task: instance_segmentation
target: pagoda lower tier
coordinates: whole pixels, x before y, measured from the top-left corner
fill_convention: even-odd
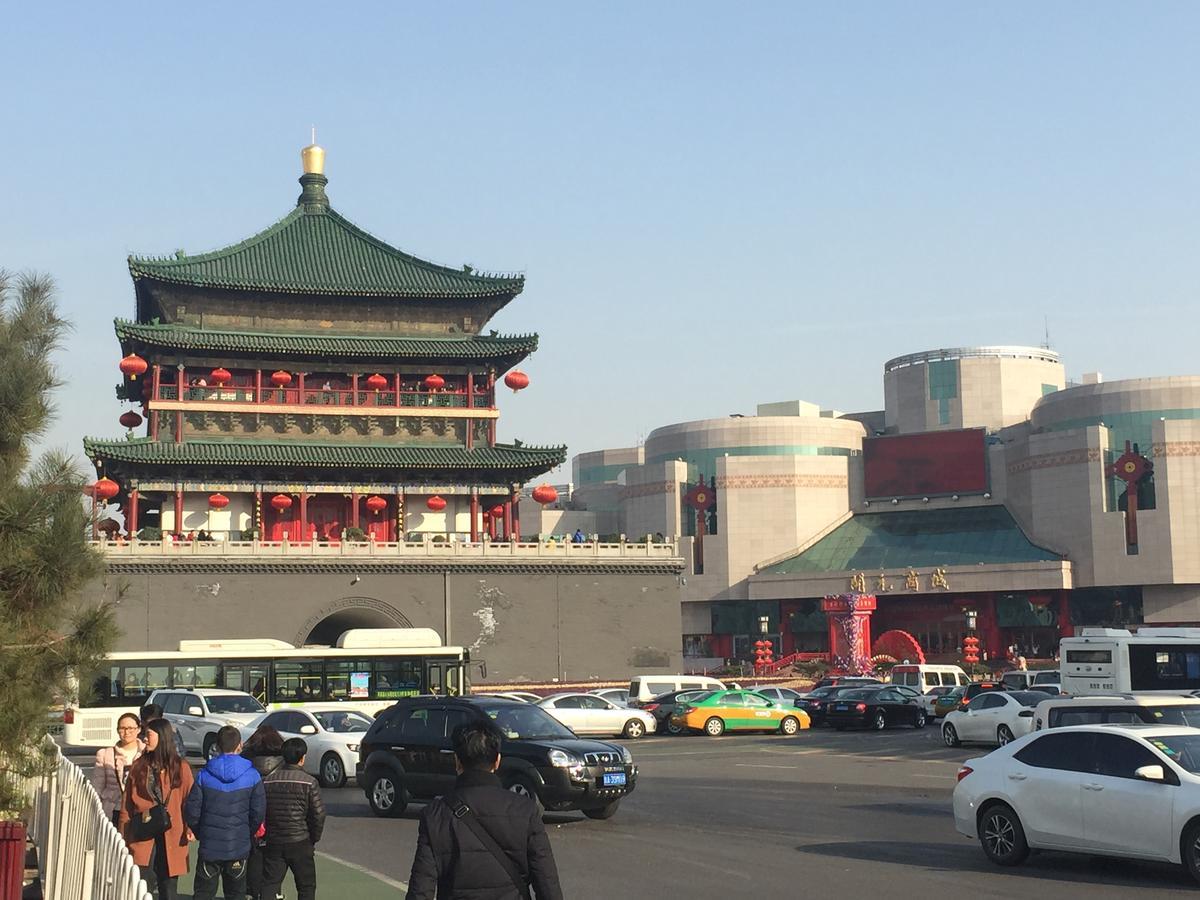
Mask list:
[[[130,537],[146,526],[183,537],[205,535],[217,540],[338,541],[357,528],[367,540],[392,541],[430,534],[476,541],[485,536],[498,540],[520,536],[517,497],[521,485],[563,463],[566,448],[498,444],[468,448],[451,445],[346,444],[217,440],[171,443],[148,440],[97,440],[84,440],[85,452],[101,476],[116,484],[117,493],[109,499],[121,506]]]

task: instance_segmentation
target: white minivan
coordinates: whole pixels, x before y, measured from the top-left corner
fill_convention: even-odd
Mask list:
[[[639,675],[632,678],[629,689],[629,705],[634,707],[662,694],[684,690],[705,690],[714,691],[726,689],[726,684],[716,679],[704,676],[678,675]]]
[[[910,687],[919,691],[923,694],[938,686],[962,686],[970,684],[970,679],[962,668],[956,665],[916,664],[896,664],[891,670],[890,679],[891,683]]]

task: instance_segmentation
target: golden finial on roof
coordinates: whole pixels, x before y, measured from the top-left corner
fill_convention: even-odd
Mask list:
[[[315,143],[315,127],[312,127],[312,143],[302,149],[301,153],[303,172],[307,174],[324,174],[325,150]]]

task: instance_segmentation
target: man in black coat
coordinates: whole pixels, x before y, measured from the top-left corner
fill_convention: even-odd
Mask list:
[[[453,792],[428,804],[421,817],[417,849],[409,881],[407,900],[529,900],[531,886],[538,900],[562,900],[562,893],[550,844],[539,813],[532,800],[505,790],[495,774],[500,762],[501,733],[489,722],[477,721],[458,726],[451,736],[459,775]]]
[[[282,883],[289,868],[293,872],[298,900],[313,900],[316,895],[316,873],[314,846],[322,836],[326,814],[317,780],[303,769],[308,747],[303,738],[291,738],[284,742],[281,751],[284,765],[271,771],[263,780],[266,797],[265,840],[262,868],[263,899],[270,900],[283,896]]]

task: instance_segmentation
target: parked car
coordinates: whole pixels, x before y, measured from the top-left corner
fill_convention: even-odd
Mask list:
[[[1177,696],[1149,693],[1132,693],[1116,696],[1094,696],[1043,698],[1035,710],[1033,730],[1095,724],[1132,724],[1143,723],[1200,727],[1200,699],[1190,696]]]
[[[672,717],[673,722],[682,730],[717,737],[729,731],[777,731],[790,736],[811,725],[806,713],[794,707],[776,704],[755,692],[744,690],[710,692],[677,707]]]
[[[804,710],[809,716],[812,727],[816,727],[826,724],[824,717],[824,707],[826,702],[848,691],[860,689],[856,684],[848,686],[828,686],[815,689],[809,693],[802,696],[800,700],[795,703],[797,707]]]
[[[922,695],[922,706],[926,709],[927,718],[935,718],[935,704],[938,699],[952,692],[956,688],[949,686],[939,686],[931,688]]]
[[[966,691],[966,687],[955,687],[938,697],[933,703],[933,713],[935,718],[944,718],[948,713],[965,705],[963,699]]]
[[[577,738],[570,730],[538,706],[513,700],[471,697],[424,697],[402,700],[380,713],[361,743],[358,781],[375,816],[398,817],[410,801],[425,802],[450,791],[455,783],[455,765],[450,740],[454,727],[475,720],[490,720],[504,733],[498,777],[506,789],[533,798],[540,808],[552,811],[581,810],[588,818],[607,819],[616,813],[620,800],[636,787],[638,771],[630,751],[621,745]]]
[[[725,690],[728,686],[719,680],[705,676],[691,675],[640,675],[632,677],[629,689],[629,705],[633,707],[669,692],[683,690]]]
[[[300,737],[306,741],[308,748],[304,768],[319,779],[323,788],[340,788],[345,784],[348,775],[355,772],[358,764],[360,743],[374,721],[368,714],[339,705],[326,708],[313,708],[276,710],[241,728],[243,739],[248,738],[261,725],[266,724],[276,728],[284,738]]]
[[[1041,692],[1050,696],[1063,696],[1062,684],[1042,682],[1041,683],[1035,682],[1027,690]]]
[[[636,739],[655,731],[658,723],[652,713],[620,706],[595,695],[583,693],[563,693],[550,696],[536,704],[578,734],[619,735],[631,739]]]
[[[956,747],[963,742],[979,742],[1005,745],[1018,737],[1023,736],[1033,730],[1034,709],[1046,696],[1040,691],[991,691],[976,696],[965,709],[951,711],[945,718],[942,728],[943,741],[947,746]]]
[[[890,685],[881,685],[876,687],[867,687],[849,691],[827,702],[824,709],[825,720],[839,731],[851,727],[866,727],[880,731],[889,726],[909,725],[921,729],[927,724],[925,710],[916,697],[910,696]]]
[[[657,722],[657,732],[678,735],[684,733],[684,728],[673,721],[673,716],[677,708],[693,700],[708,695],[711,691],[701,691],[690,690],[670,692],[640,705],[641,710],[654,716]]]
[[[214,755],[217,731],[226,724],[240,728],[267,713],[265,707],[253,696],[245,692],[223,689],[197,688],[193,689],[168,689],[154,691],[146,701],[162,706],[164,716],[178,732],[187,754],[200,756],[206,759]]]
[[[799,692],[789,688],[773,686],[751,686],[749,689],[765,697],[773,702],[787,706],[796,706],[798,701],[803,695]]]
[[[588,693],[601,697],[619,706],[628,706],[630,696],[627,688],[606,688],[589,691]]]
[[[478,693],[472,692],[472,696],[490,697],[515,700],[522,702],[533,703],[537,703],[544,699],[543,696],[529,692],[519,691],[506,691],[504,692]]]
[[[821,679],[814,685],[814,689],[818,688],[834,686],[865,686],[873,684],[882,684],[881,680],[877,678],[862,676],[839,675],[837,676],[827,676]]]
[[[1182,863],[1195,881],[1200,877],[1200,730],[1176,726],[1135,726],[1099,725],[1036,732],[989,753],[986,757],[970,759],[960,768],[953,798],[955,825],[960,834],[979,840],[985,856],[998,865],[1015,866],[1026,860],[1032,848]]]
[[[935,714],[943,718],[950,710],[964,708],[976,697],[982,693],[1005,690],[1003,683],[992,681],[973,682],[960,690],[958,688],[935,701]],[[951,697],[955,698],[953,702],[946,698]]]

